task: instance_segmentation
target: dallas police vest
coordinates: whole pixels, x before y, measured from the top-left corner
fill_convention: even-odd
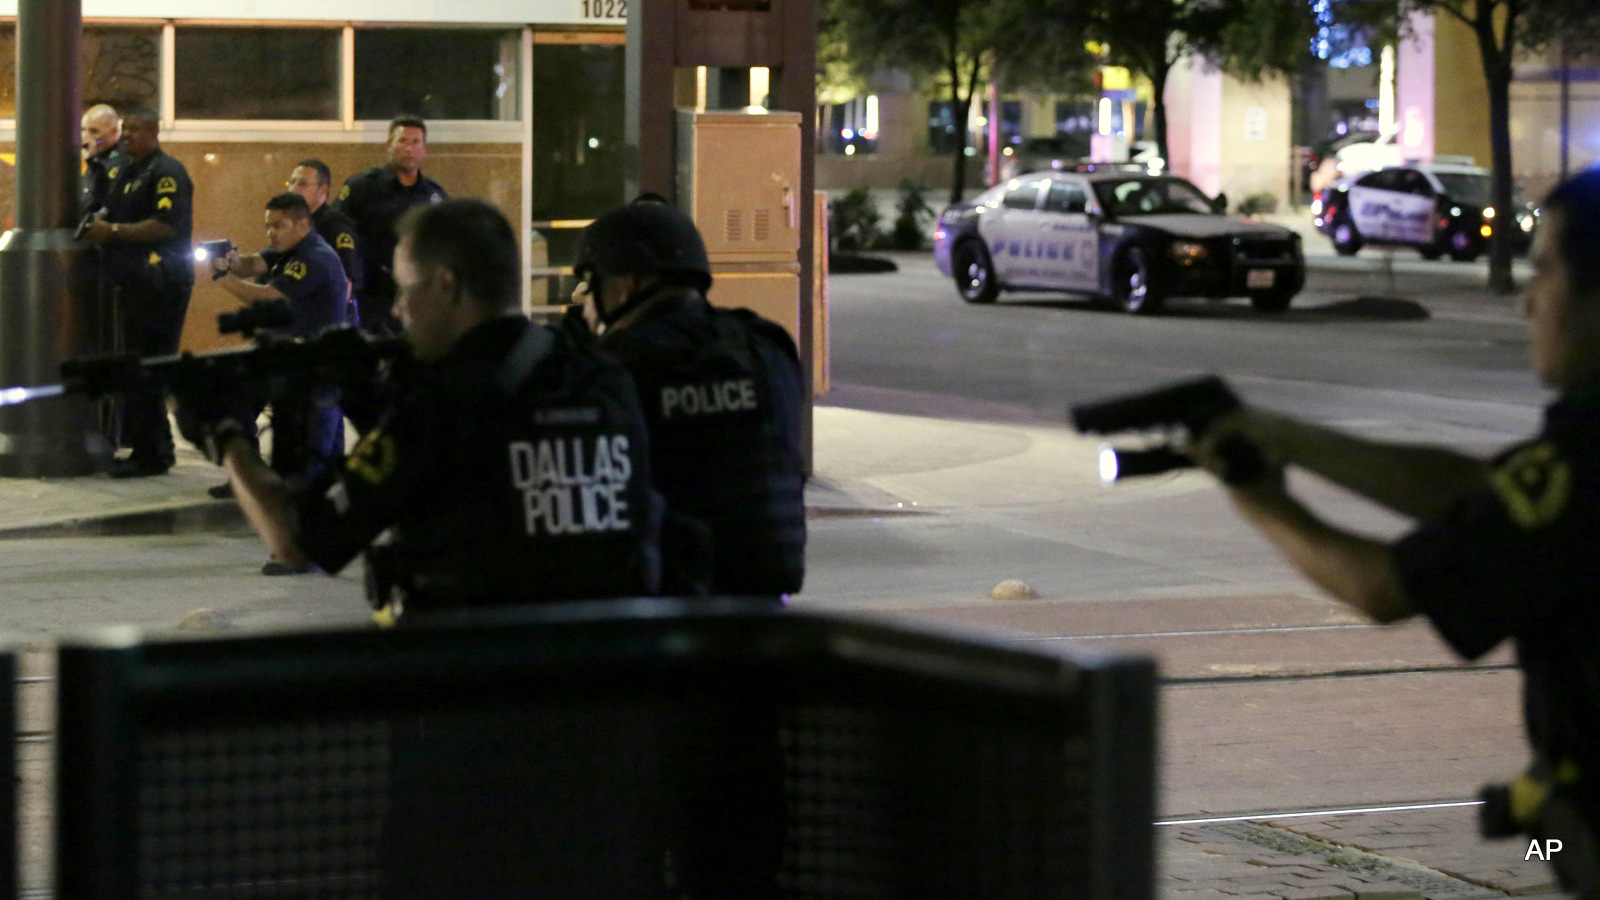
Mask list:
[[[805,540],[803,463],[799,451],[800,369],[788,332],[748,311],[713,308],[697,297],[683,301],[668,301],[668,307],[602,342],[622,358],[634,375],[650,426],[653,478],[670,511],[691,516],[708,526],[713,540],[711,586],[712,593],[773,595],[798,592],[803,581]],[[700,318],[707,313],[715,339],[706,341]]]
[[[489,388],[475,396],[441,397],[439,486],[429,494],[430,507],[411,510],[395,527],[397,577],[409,611],[474,605],[649,595],[657,589],[661,501],[652,489],[647,433],[630,376],[615,361],[553,329],[530,325]]]

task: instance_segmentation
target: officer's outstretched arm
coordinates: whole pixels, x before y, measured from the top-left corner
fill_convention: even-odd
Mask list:
[[[1284,490],[1280,471],[1276,476],[1245,487],[1230,487],[1230,496],[1238,510],[1278,548],[1300,572],[1329,593],[1382,623],[1409,617],[1417,611],[1402,583],[1389,545],[1332,526],[1318,518]]]
[[[1372,441],[1252,407],[1246,407],[1215,423],[1211,432],[1237,431],[1281,464],[1301,467],[1391,510],[1411,518],[1428,519],[1444,513],[1469,492],[1487,485],[1490,469],[1484,461],[1443,448]]]
[[[243,439],[235,437],[224,452],[223,465],[242,510],[252,527],[266,544],[273,558],[292,566],[303,566],[309,558],[295,543],[290,522],[292,499],[288,486],[261,459]]]

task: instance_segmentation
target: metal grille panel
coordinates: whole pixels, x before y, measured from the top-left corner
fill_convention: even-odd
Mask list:
[[[345,900],[535,895],[557,897],[654,896],[728,872],[777,890],[704,889],[695,896],[779,896],[801,900],[921,900],[928,897],[1139,899],[1148,897],[1153,673],[1134,666],[1126,678],[1069,678],[1053,659],[902,635],[885,626],[820,626],[787,616],[729,619],[724,632],[662,620],[618,624],[616,636],[592,626],[449,634],[435,647],[418,631],[391,645],[382,635],[160,645],[63,651],[60,896],[176,900],[300,897]],[[851,628],[844,652],[823,640],[826,627]]]
[[[138,766],[139,894],[140,898],[219,898],[250,897],[375,898],[376,859],[374,853],[388,804],[389,776],[388,726],[382,721],[356,720],[283,723],[154,732],[142,739]]]

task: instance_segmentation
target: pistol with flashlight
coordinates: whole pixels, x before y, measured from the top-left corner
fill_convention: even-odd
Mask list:
[[[226,259],[229,254],[237,249],[235,244],[230,239],[218,239],[197,244],[193,254],[196,262],[207,264],[214,259]],[[218,270],[213,267],[212,272],[212,277],[215,281],[227,274],[227,270]]]
[[[1180,430],[1192,441],[1198,439],[1219,417],[1240,407],[1239,399],[1220,377],[1210,376],[1141,393],[1070,408],[1072,424],[1082,434],[1108,435],[1133,431],[1163,431],[1165,440],[1157,446],[1138,449],[1120,449],[1108,444],[1100,449],[1099,468],[1102,481],[1109,484],[1124,478],[1158,474],[1195,465],[1194,461],[1179,448]],[[1242,436],[1227,437],[1217,448],[1225,466],[1221,477],[1228,484],[1244,484],[1259,478],[1266,465],[1259,449]]]

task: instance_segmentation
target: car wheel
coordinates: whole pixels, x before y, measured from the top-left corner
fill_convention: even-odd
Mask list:
[[[1292,291],[1271,291],[1250,295],[1250,301],[1254,309],[1259,312],[1268,313],[1282,312],[1288,309],[1295,295]]]
[[[968,241],[956,247],[953,255],[952,268],[958,292],[964,301],[975,304],[989,304],[995,301],[1000,290],[991,259],[985,247],[976,241]]]
[[[1335,223],[1332,232],[1332,238],[1334,249],[1339,256],[1352,256],[1359,252],[1363,243],[1362,237],[1353,222],[1346,218]]]
[[[1150,314],[1159,311],[1165,298],[1158,284],[1155,280],[1145,250],[1133,248],[1127,251],[1118,264],[1113,284],[1114,296],[1120,307],[1126,312],[1136,314]]]
[[[1472,236],[1464,232],[1455,232],[1450,237],[1450,243],[1449,254],[1452,260],[1459,262],[1472,262],[1478,259],[1481,254],[1481,250]]]

